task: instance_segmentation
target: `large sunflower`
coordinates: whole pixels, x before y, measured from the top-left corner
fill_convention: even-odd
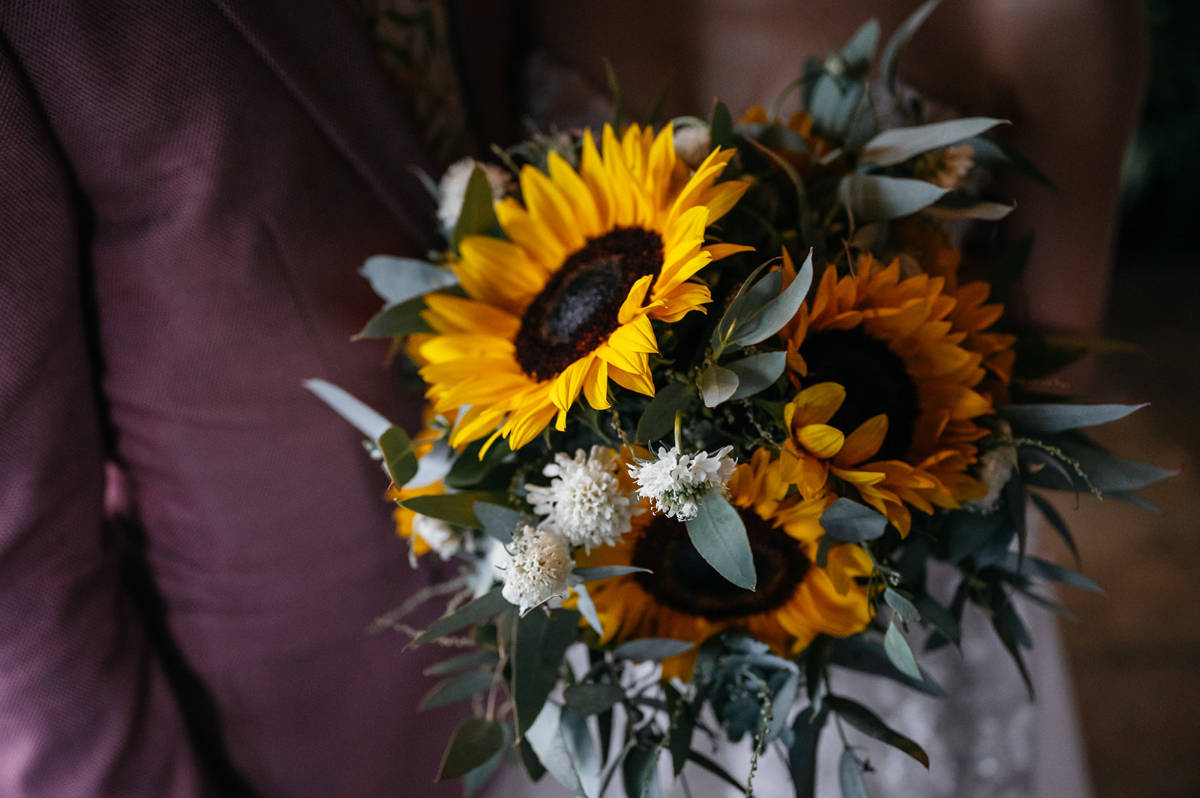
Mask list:
[[[786,478],[799,485],[802,496],[817,496],[827,491],[830,474],[857,489],[862,499],[886,515],[903,535],[910,530],[912,506],[930,514],[935,506],[951,508],[986,494],[986,488],[966,471],[977,460],[974,442],[988,433],[974,421],[993,410],[990,392],[980,391],[989,367],[996,379],[1006,381],[1010,338],[982,332],[1000,315],[999,305],[986,305],[978,283],[947,291],[947,277],[921,274],[902,279],[898,260],[886,266],[865,255],[857,261],[854,273],[839,279],[832,265],[787,330],[788,364],[794,382],[803,389],[784,411],[790,435],[785,462]]]
[[[527,165],[519,175],[523,203],[509,197],[495,204],[498,220],[508,239],[469,235],[460,244],[461,258],[452,265],[468,298],[436,294],[428,296],[425,317],[436,332],[418,347],[429,396],[439,413],[466,406],[449,440],[456,447],[490,434],[505,437],[513,450],[530,441],[556,417],[556,428],[565,429],[566,413],[582,392],[593,409],[608,408],[608,380],[648,396],[655,392],[647,357],[659,349],[650,320],[672,323],[711,300],[708,287],[689,279],[711,262],[747,248],[728,244],[704,245],[705,229],[735,204],[748,186],[740,181],[716,182],[734,153],[715,149],[692,174],[676,159],[670,125],[658,133],[633,125],[619,141],[611,126],[603,129],[601,154],[590,132],[584,133],[578,172],[554,152],[548,155],[548,175]]]
[[[855,578],[871,574],[869,557],[858,546],[840,545],[830,549],[826,569],[814,565],[822,530],[818,519],[834,498],[831,494],[804,501],[793,498],[780,505],[788,486],[779,480],[778,463],[766,450],[758,450],[750,462],[738,466],[729,484],[731,499],[739,509],[753,550],[758,583],[756,592],[742,589],[725,580],[703,560],[690,542],[685,524],[663,515],[643,514],[634,518],[632,530],[612,547],[599,547],[578,560],[579,566],[636,565],[652,571],[595,582],[588,588],[602,625],[604,642],[617,642],[646,637],[666,637],[699,643],[722,630],[739,627],[772,646],[779,653],[787,656],[805,647],[818,633],[844,637],[861,631],[869,621],[868,589]],[[663,677],[689,676],[694,660],[694,650],[663,662]]]

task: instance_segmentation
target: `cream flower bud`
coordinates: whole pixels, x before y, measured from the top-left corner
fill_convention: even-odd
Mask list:
[[[563,453],[555,454],[555,461],[544,468],[543,474],[552,478],[549,486],[526,485],[527,498],[538,515],[547,516],[542,524],[552,526],[567,538],[572,545],[581,546],[590,551],[591,547],[614,543],[631,527],[631,518],[635,511],[631,498],[615,476],[618,463],[615,452],[605,447],[593,446],[588,455],[580,448],[572,459]]]
[[[509,602],[518,606],[522,615],[553,597],[566,595],[575,563],[571,556],[570,546],[566,538],[551,528],[536,528],[525,525],[517,532],[508,548],[509,562],[505,570],[502,596]]]
[[[510,182],[508,173],[498,166],[477,161],[468,157],[451,164],[441,178],[438,185],[439,200],[437,212],[438,220],[445,231],[452,230],[456,224],[462,209],[469,180],[474,168],[478,167],[482,169],[488,181],[494,199],[498,199],[506,193]]]
[[[659,512],[685,522],[695,517],[701,503],[713,490],[720,491],[733,474],[735,461],[727,456],[733,447],[726,446],[711,455],[705,451],[690,455],[682,454],[676,446],[668,450],[660,448],[656,460],[629,466],[629,472],[639,486],[638,495],[649,499]]]

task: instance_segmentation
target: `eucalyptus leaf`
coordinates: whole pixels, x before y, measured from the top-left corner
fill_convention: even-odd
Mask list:
[[[1093,486],[1104,492],[1134,491],[1176,475],[1177,471],[1166,470],[1155,466],[1121,458],[1089,445],[1063,440],[1054,440],[1054,445],[1058,446],[1071,458],[1077,461]],[[1062,489],[1062,485],[1044,471],[1030,475],[1025,479],[1029,484],[1041,487]],[[1086,490],[1088,486],[1077,480],[1077,486]]]
[[[579,584],[571,588],[576,596],[576,608],[598,636],[603,636],[603,627],[590,594],[585,585]]]
[[[669,435],[672,431],[676,412],[685,410],[695,394],[691,387],[681,382],[672,382],[656,393],[647,405],[638,423],[636,434],[638,441],[647,444]]]
[[[632,566],[614,565],[576,568],[572,573],[584,582],[596,581],[636,573],[652,573],[649,569],[638,566]]]
[[[891,36],[884,48],[880,58],[880,73],[883,84],[892,95],[896,94],[896,70],[899,54],[914,34],[937,6],[940,0],[927,0],[907,17]]]
[[[449,705],[478,694],[488,689],[495,680],[494,674],[474,671],[459,675],[439,683],[423,697],[419,705],[419,709],[431,709]]]
[[[710,408],[715,407],[731,398],[740,386],[738,376],[735,372],[712,363],[699,375],[698,386],[705,405]]]
[[[427,308],[424,296],[414,298],[399,304],[387,306],[369,320],[362,330],[353,336],[353,340],[364,339],[391,338],[395,336],[434,332],[433,327],[421,316],[421,312]]]
[[[808,293],[813,280],[812,252],[811,248],[797,273],[795,279],[780,293],[756,311],[748,314],[744,319],[740,317],[729,339],[731,344],[744,347],[759,343],[775,334],[792,320]]]
[[[861,634],[852,637],[835,640],[831,650],[830,663],[837,666],[890,679],[919,692],[935,697],[945,697],[946,693],[927,671],[922,669],[920,679],[911,677],[898,670],[879,643],[865,639]]]
[[[303,382],[303,386],[353,426],[364,436],[372,441],[377,441],[393,424],[383,416],[338,386],[321,379],[308,379]]]
[[[1000,559],[980,564],[1000,567],[1012,573],[1038,577],[1049,580],[1099,593],[1104,592],[1094,581],[1083,575],[1059,565],[1034,556],[1028,555],[1021,560],[1015,552],[1006,552]]]
[[[497,721],[472,716],[458,726],[444,755],[437,778],[439,781],[459,777],[484,764],[504,746],[505,736],[502,726]]]
[[[960,643],[960,632],[958,622],[953,614],[930,596],[920,596],[916,602],[923,619],[935,628],[942,637],[956,645]]]
[[[1016,428],[1032,434],[1052,434],[1074,429],[1102,425],[1125,417],[1149,404],[1144,403],[1135,405],[1110,404],[1106,405],[1038,404],[1013,404],[1000,406],[997,411]]]
[[[732,117],[724,103],[717,101],[714,105],[711,118],[710,127],[711,147],[731,148],[734,143]]]
[[[391,426],[378,438],[378,444],[383,455],[387,470],[393,481],[398,486],[402,486],[409,482],[416,474],[418,470],[417,458],[407,435],[403,430],[395,426]]]
[[[1074,539],[1065,521],[1054,506],[1045,497],[1030,491],[1029,497],[1034,505],[1038,509],[1054,531],[1059,535],[1074,557],[1077,566],[1080,562],[1080,555]]]
[[[909,645],[893,619],[885,633],[884,644],[885,651],[893,664],[904,674],[915,680],[922,680],[922,674]]]
[[[467,627],[491,618],[511,605],[503,598],[499,586],[486,594],[469,602],[455,612],[436,621],[410,642],[409,647],[415,647],[461,630]]]
[[[598,714],[610,708],[624,698],[624,693],[620,686],[608,683],[601,684],[589,683],[582,683],[568,686],[563,693],[563,699],[567,706],[584,716]]]
[[[777,270],[768,271],[762,279],[757,279],[761,273],[777,262],[773,259],[764,262],[754,269],[742,283],[714,329],[711,340],[713,350],[719,351],[727,344],[729,336],[739,316],[753,311],[759,308],[773,297],[778,295],[782,287],[782,274]]]
[[[501,725],[504,736],[502,747],[492,757],[483,764],[467,773],[464,777],[464,795],[469,798],[477,793],[487,785],[503,760],[505,751],[512,741],[511,727],[507,725]]]
[[[775,692],[772,702],[771,719],[770,725],[767,730],[766,741],[769,742],[777,739],[787,726],[788,716],[798,694],[800,677],[799,670],[789,662],[792,667],[791,671],[782,673],[783,682]]]
[[[485,174],[479,167],[475,167],[470,175],[464,195],[463,205],[451,236],[451,245],[456,251],[463,237],[470,235],[496,234],[501,230],[494,211],[492,191]]]
[[[720,779],[738,791],[744,793],[745,789],[745,785],[739,782],[730,775],[727,770],[713,760],[696,750],[691,748],[687,755],[688,761],[692,762]]]
[[[514,533],[518,528],[524,525],[534,525],[537,519],[508,507],[476,500],[473,504],[473,514],[482,526],[483,532],[505,544],[510,543]]]
[[[656,798],[661,795],[655,771],[659,750],[657,746],[650,748],[635,745],[626,752],[622,765],[622,780],[627,798]]]
[[[841,718],[864,734],[881,741],[905,753],[929,769],[929,759],[922,747],[907,737],[891,729],[876,715],[864,706],[847,698],[830,694],[825,697],[825,704]]]
[[[445,675],[486,666],[490,667],[498,661],[498,657],[494,652],[479,650],[453,657],[431,665],[424,670],[425,675]]]
[[[367,259],[359,272],[367,278],[376,294],[385,300],[387,307],[395,306],[430,292],[458,284],[458,278],[450,269],[427,262],[410,258],[376,255]]]
[[[874,19],[870,19],[861,26],[842,49],[841,55],[848,65],[858,70],[865,70],[869,67],[874,58],[880,35],[880,27],[878,21]]]
[[[582,788],[562,733],[561,722],[561,706],[551,701],[547,701],[535,721],[528,729],[523,738],[532,749],[540,763],[551,776],[575,795],[581,794]]]
[[[727,368],[737,376],[738,386],[734,393],[730,396],[730,400],[738,400],[757,394],[774,384],[783,373],[786,366],[786,354],[783,350],[758,354],[726,364]]]
[[[566,650],[578,638],[579,613],[572,611],[558,610],[550,613],[536,611],[528,613],[518,620],[512,648],[512,697],[516,719],[516,730],[518,737],[522,737],[542,710],[548,696],[556,683]]]
[[[1015,204],[1008,204],[996,202],[985,201],[962,205],[935,204],[926,208],[923,212],[932,217],[946,221],[972,220],[991,221],[999,221],[1005,218],[1016,208]]]
[[[856,173],[852,173],[842,178],[838,187],[839,201],[845,204],[858,222],[868,222],[893,219],[912,214],[933,204],[946,194],[948,190],[923,180]]]
[[[983,117],[971,117],[909,127],[892,128],[881,132],[865,144],[859,154],[859,163],[872,163],[878,166],[889,166],[904,162],[924,152],[949,146],[983,133],[1000,124],[1006,124],[1005,120]]]
[[[848,747],[840,756],[838,766],[839,782],[842,798],[869,798],[863,778],[861,767],[851,751]]]
[[[816,755],[821,733],[827,716],[827,710],[815,711],[812,706],[808,706],[797,715],[792,725],[792,740],[788,748],[788,765],[794,788],[796,798],[816,798]]]
[[[699,554],[718,573],[732,583],[747,590],[754,590],[756,585],[755,563],[744,525],[739,514],[722,495],[714,491],[710,493],[699,503],[697,515],[687,522],[689,538]]]
[[[820,523],[826,534],[836,540],[849,543],[858,543],[876,539],[883,535],[887,525],[887,518],[871,508],[842,496],[826,509],[820,519]]]
[[[475,503],[495,501],[498,497],[494,494],[484,492],[472,491],[449,494],[435,494],[416,496],[399,502],[400,505],[417,513],[444,521],[457,526],[478,529],[481,525],[474,512]]]
[[[613,656],[619,659],[625,659],[635,661],[660,661],[683,653],[693,648],[695,644],[685,641],[667,638],[642,638],[625,642],[613,650]]]
[[[884,596],[885,602],[903,618],[907,623],[917,623],[920,619],[920,614],[914,603],[909,599],[889,586],[884,592]]]
[[[485,442],[481,440],[468,445],[455,459],[445,478],[446,485],[456,489],[465,489],[474,488],[502,463],[512,453],[505,441],[496,441],[481,458],[480,453]]]
[[[562,730],[567,749],[579,781],[581,798],[598,798],[601,791],[601,772],[603,764],[600,758],[585,717],[575,711],[569,705],[561,711]]]

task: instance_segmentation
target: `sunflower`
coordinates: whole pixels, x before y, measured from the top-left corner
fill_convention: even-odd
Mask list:
[[[636,565],[652,571],[599,581],[588,588],[602,625],[604,642],[619,642],[646,637],[666,637],[698,643],[729,627],[745,630],[786,656],[805,648],[818,633],[844,637],[861,631],[870,619],[868,589],[855,578],[871,574],[870,558],[857,546],[839,544],[829,551],[826,569],[814,565],[822,533],[818,518],[834,499],[830,493],[808,501],[794,498],[780,505],[787,487],[778,476],[779,463],[765,450],[757,450],[749,463],[739,465],[729,483],[730,495],[744,523],[754,555],[758,583],[755,591],[744,590],[727,581],[709,566],[690,543],[685,525],[667,516],[645,513],[634,518],[632,530],[613,546],[598,548],[579,558],[579,566]],[[694,661],[694,650],[663,661],[663,676],[688,678]]]
[[[983,332],[1000,315],[1000,305],[984,305],[987,294],[978,283],[947,291],[947,278],[922,273],[902,279],[898,260],[886,266],[865,255],[857,261],[853,275],[840,278],[830,265],[816,290],[787,329],[788,365],[794,383],[803,389],[784,411],[789,436],[784,463],[785,478],[793,481],[805,497],[827,492],[830,475],[855,488],[864,501],[886,515],[903,536],[911,526],[910,506],[931,514],[935,506],[951,509],[986,494],[986,487],[966,472],[976,460],[975,442],[988,433],[975,420],[994,411],[990,395],[979,389],[988,373],[984,360],[990,359],[994,376],[1004,382],[1011,338]]]
[[[692,174],[675,156],[671,126],[657,133],[634,125],[619,140],[610,125],[603,128],[601,153],[590,132],[584,132],[578,172],[553,151],[548,155],[548,174],[526,165],[519,176],[523,203],[509,197],[496,203],[497,219],[508,239],[469,235],[460,242],[460,259],[452,265],[467,296],[428,295],[424,317],[436,331],[418,347],[428,394],[438,413],[465,407],[449,440],[457,447],[490,434],[489,444],[502,435],[514,450],[529,442],[554,419],[557,430],[565,429],[566,414],[581,392],[593,409],[609,408],[608,381],[647,396],[655,393],[647,356],[659,350],[651,320],[671,323],[711,301],[708,286],[690,279],[711,262],[750,248],[727,244],[704,245],[705,229],[731,209],[748,187],[741,181],[716,182],[735,152],[715,149]]]

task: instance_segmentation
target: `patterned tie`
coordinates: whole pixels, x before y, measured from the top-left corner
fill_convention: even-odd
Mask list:
[[[450,31],[447,0],[358,0],[366,19],[368,30],[383,66],[395,82],[416,120],[432,153],[442,167],[473,150],[473,143]]]

